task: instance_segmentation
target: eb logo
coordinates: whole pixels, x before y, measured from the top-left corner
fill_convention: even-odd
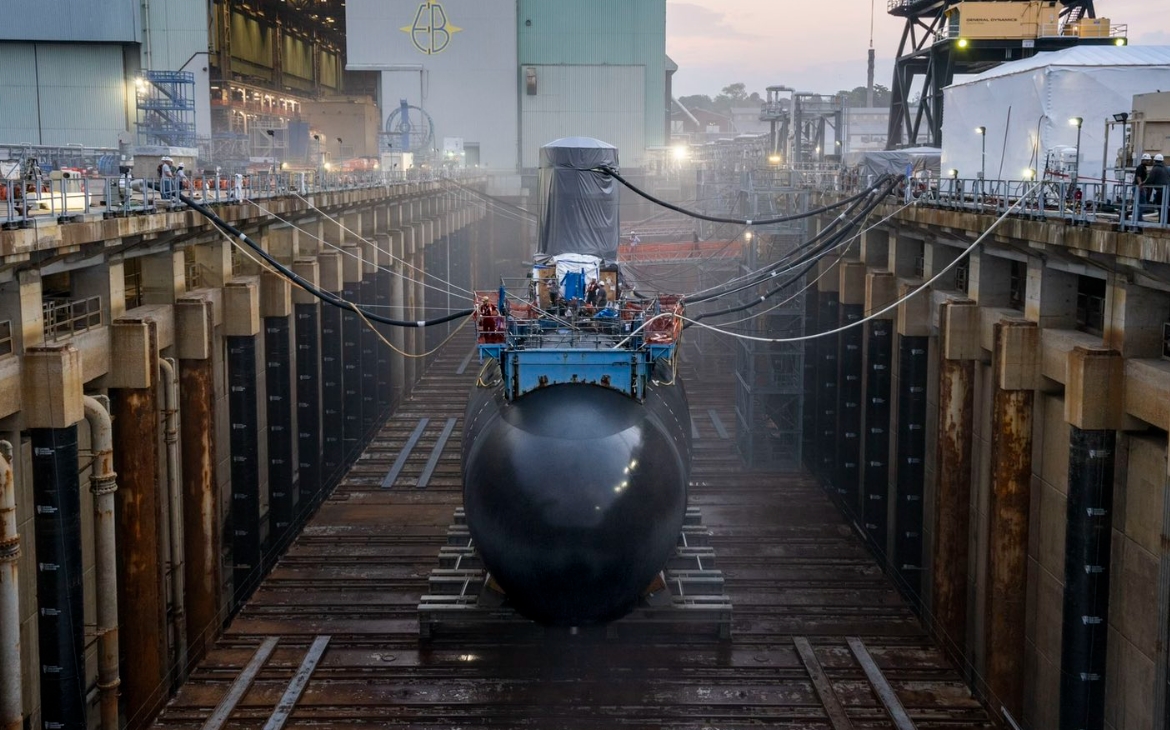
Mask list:
[[[419,6],[413,25],[403,27],[399,29],[409,34],[415,47],[421,52],[428,55],[438,54],[446,50],[454,34],[463,30],[451,24],[446,12],[438,0],[427,0]]]

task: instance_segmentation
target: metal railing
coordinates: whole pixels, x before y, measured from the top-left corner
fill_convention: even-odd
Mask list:
[[[101,326],[103,321],[101,296],[95,296],[82,299],[52,298],[43,301],[43,314],[44,338],[46,342],[58,341]]]
[[[1063,22],[1058,23],[1042,23],[1034,25],[1037,34],[1026,36],[1019,35],[1010,39],[1024,41],[1040,39],[1061,38],[1078,38],[1091,39],[1095,38],[1124,39],[1128,38],[1128,24],[1111,24],[1107,34],[1082,34],[1080,26]],[[941,42],[961,38],[960,26],[953,24],[943,24],[937,31],[934,38],[935,42]],[[986,40],[1000,41],[1009,39],[969,38],[973,41]]]
[[[341,172],[259,172],[246,175],[224,175],[212,173],[190,176],[182,185],[174,178],[120,176],[106,177],[87,177],[33,181],[13,179],[0,179],[0,228],[28,227],[39,218],[65,222],[82,215],[124,216],[149,213],[183,207],[179,199],[180,190],[199,202],[225,203],[298,194],[302,195],[475,177],[479,171],[412,170],[405,173],[395,171]]]
[[[1089,181],[1074,183],[1066,180],[1056,181],[998,180],[950,178],[935,182],[916,181],[903,193],[908,200],[917,200],[920,204],[1001,215],[1016,205],[1015,215],[1026,218],[1059,220],[1066,223],[1086,225],[1096,223],[1112,224],[1126,230],[1136,230],[1170,227],[1170,186],[1141,188],[1131,183]]]
[[[12,354],[14,347],[12,332],[12,325],[11,320],[0,321],[0,356]]]

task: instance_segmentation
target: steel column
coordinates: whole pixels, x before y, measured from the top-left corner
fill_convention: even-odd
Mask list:
[[[232,528],[233,608],[239,608],[257,586],[262,569],[261,525],[259,483],[259,418],[257,396],[257,338],[253,336],[228,336],[227,340],[228,358],[228,399],[230,419],[230,464],[232,497],[230,515]]]
[[[1060,701],[1060,727],[1072,730],[1101,730],[1104,726],[1105,684],[1108,625],[1116,430],[1084,430],[1070,425],[1070,438],[1063,608]]]
[[[344,442],[344,373],[342,356],[342,311],[336,307],[323,305],[320,310],[321,330],[321,360],[322,462],[319,499],[324,498],[340,478],[345,455]]]
[[[923,557],[923,487],[925,463],[928,360],[929,337],[903,335],[899,337],[899,375],[897,429],[896,496],[893,564],[906,588],[916,597],[920,592]]]
[[[1008,335],[1007,330],[1019,325],[999,323],[995,325],[993,367],[996,379],[992,395],[991,447],[990,463],[989,548],[987,575],[988,598],[985,619],[986,673],[989,691],[1015,716],[1022,716],[1025,677],[1024,662],[1028,531],[1033,441],[1034,393],[1031,389],[1010,390],[1003,388],[999,374],[1004,367]]]
[[[322,477],[321,379],[320,375],[322,364],[320,330],[320,303],[307,304],[299,303],[294,305],[296,353],[297,445],[299,497],[299,518],[304,519],[319,496]]]
[[[268,479],[270,493],[269,514],[271,529],[268,542],[272,547],[272,560],[281,553],[295,521],[296,497],[294,490],[296,474],[294,455],[293,411],[291,323],[289,316],[264,318],[265,357],[266,361]]]
[[[876,319],[866,325],[864,429],[865,427],[864,464],[862,476],[862,519],[866,534],[872,545],[884,554],[888,536],[888,509],[891,405],[892,373],[893,320]]]
[[[137,718],[136,726],[144,726],[165,701],[167,654],[167,630],[164,579],[161,560],[163,545],[161,526],[164,518],[158,477],[161,471],[159,441],[161,420],[155,387],[111,390],[114,437],[114,466],[119,478],[119,489],[116,496],[117,513],[118,599],[122,665],[126,668],[121,686],[126,717]]]
[[[932,609],[939,626],[949,642],[949,650],[958,655],[964,654],[966,646],[971,474],[973,453],[974,361],[941,357],[939,374],[939,412],[936,457],[937,491],[935,501],[935,522],[932,575]]]
[[[838,405],[838,452],[835,485],[842,504],[850,518],[858,514],[862,441],[863,356],[864,334],[862,327],[854,326],[840,334]],[[840,326],[853,325],[864,317],[864,304],[840,304]]]
[[[817,390],[815,439],[817,458],[817,474],[824,480],[832,479],[837,459],[837,388],[839,335],[828,335],[817,339],[816,368]],[[818,313],[818,331],[827,331],[835,328],[839,320],[838,292],[834,291],[819,291],[816,296],[819,302]]]
[[[216,471],[216,416],[213,359],[185,359],[179,362],[181,451],[184,512],[185,589],[189,656],[194,660],[202,656],[217,636],[221,622],[218,610],[221,583],[220,554],[221,538],[220,531],[218,487]]]
[[[40,687],[42,727],[66,730],[86,730],[86,697],[84,615],[80,493],[78,466],[78,427],[74,425],[59,429],[40,428],[30,429],[33,454],[33,473],[35,508],[36,577],[38,618]],[[18,666],[5,671],[21,671]]]
[[[356,314],[348,311],[342,311],[342,348],[341,357],[343,365],[343,444],[341,473],[355,459],[360,451],[363,434],[363,410],[361,346],[362,330],[366,327]],[[347,302],[361,302],[363,284],[359,281],[346,281],[344,286],[342,295]]]

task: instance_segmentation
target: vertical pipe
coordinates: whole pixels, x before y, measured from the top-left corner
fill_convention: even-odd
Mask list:
[[[257,338],[253,336],[227,336],[230,428],[231,480],[232,499],[231,506],[234,605],[237,609],[251,594],[255,587],[255,580],[262,567],[259,485],[257,375]]]
[[[270,555],[273,560],[282,552],[286,537],[292,528],[294,516],[294,479],[292,419],[293,415],[292,375],[290,367],[290,319],[286,316],[264,318],[267,397],[266,401],[267,423],[267,446],[269,465],[271,544],[274,548]]]
[[[1104,726],[1105,677],[1107,648],[1112,520],[1116,432],[1112,430],[1084,430],[1070,425],[1070,440],[1063,608],[1060,701],[1060,727],[1072,730],[1102,730]]]
[[[33,452],[40,680],[43,727],[65,730],[85,730],[86,725],[82,567],[81,526],[78,463],[78,429],[76,424],[63,428],[30,428]]]
[[[863,356],[864,333],[861,327],[854,326],[840,334],[838,402],[838,434],[839,448],[837,468],[834,480],[840,500],[850,518],[857,514],[859,500],[860,478],[862,416]],[[864,304],[840,304],[840,326],[851,325],[859,321],[864,315]]]
[[[932,583],[932,608],[941,629],[950,643],[950,649],[959,654],[964,652],[966,644],[971,472],[972,468],[972,438],[974,399],[973,383],[974,361],[941,357],[939,374],[939,420],[936,463],[937,485]]]
[[[296,322],[296,363],[297,383],[296,387],[297,405],[298,474],[302,515],[307,515],[311,505],[316,502],[321,487],[322,469],[321,382],[320,304],[296,303],[294,307]]]
[[[864,421],[866,428],[861,511],[865,532],[872,545],[885,554],[888,534],[888,510],[890,438],[892,373],[893,321],[885,319],[876,319],[867,324],[865,412]]]
[[[920,336],[901,336],[899,348],[899,402],[897,424],[897,444],[895,530],[893,563],[904,584],[914,597],[920,592],[923,549],[923,485],[925,464],[928,357],[929,338]]]
[[[182,440],[182,481],[183,489],[185,582],[188,656],[196,659],[202,656],[218,634],[221,573],[220,551],[221,543],[217,473],[215,392],[214,381],[214,360],[209,357],[204,359],[184,359],[180,361],[180,413]]]
[[[183,493],[180,472],[181,466],[178,443],[179,413],[179,394],[174,359],[159,358],[160,379],[163,394],[164,436],[167,484],[170,547],[171,561],[171,585],[175,634],[175,667],[173,687],[177,688],[185,680],[188,661],[185,601],[185,572],[183,521]]]
[[[119,640],[115,512],[116,474],[113,467],[113,450],[112,425],[108,404],[104,404],[97,398],[86,396],[84,400],[84,413],[90,429],[93,462],[90,479],[90,487],[94,498],[97,626],[99,637],[98,674],[101,726],[103,730],[119,730]]]
[[[20,540],[17,527],[14,478],[11,464],[12,446],[6,441],[0,441],[0,665],[7,668],[0,683],[0,729],[5,730],[20,730],[23,724],[22,672],[23,668],[20,638],[19,591],[19,576]]]
[[[986,670],[989,691],[1015,716],[1021,716],[1023,707],[1025,622],[1028,531],[1033,431],[1034,390],[1005,390],[997,381],[992,396],[989,526],[989,553],[987,573],[988,595],[985,624]],[[1008,324],[996,324],[993,371],[998,374],[1003,366]]]

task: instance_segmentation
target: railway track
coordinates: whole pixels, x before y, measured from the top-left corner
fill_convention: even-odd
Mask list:
[[[466,361],[471,340],[463,338],[442,352],[404,404],[398,409],[154,724],[159,729],[416,727],[421,728],[704,728],[712,730],[768,727],[845,730],[975,728],[993,727],[987,714],[820,488],[808,477],[746,473],[734,451],[734,405],[730,382],[688,382],[696,442],[690,505],[699,506],[734,606],[733,639],[727,642],[684,633],[629,639],[606,639],[603,631],[497,633],[420,643],[417,607],[456,507],[461,506],[460,439],[464,402],[478,368]]]

